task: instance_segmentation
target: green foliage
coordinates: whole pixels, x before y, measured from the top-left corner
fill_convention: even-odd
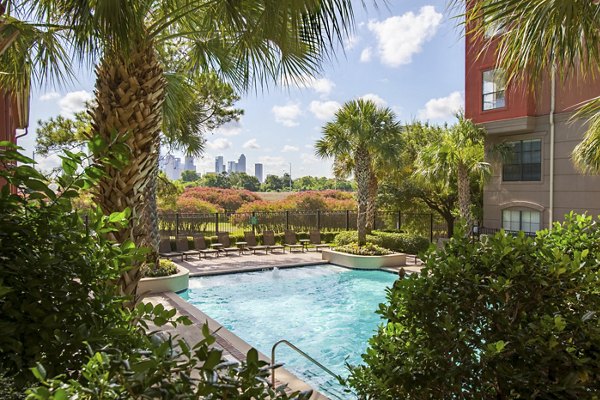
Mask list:
[[[360,247],[357,243],[353,243],[342,246],[335,247],[334,250],[341,252],[355,255],[372,256],[377,256],[388,255],[393,254],[393,252],[385,248],[379,246],[368,242],[364,245]]]
[[[361,398],[391,399],[525,399],[598,399],[600,394],[600,289],[599,259],[600,255],[600,228],[590,217],[569,215],[563,224],[556,223],[551,231],[540,231],[535,238],[500,233],[481,242],[471,243],[466,239],[452,239],[443,250],[428,252],[422,273],[397,282],[387,293],[387,301],[378,311],[384,322],[369,343],[369,347],[363,357],[365,365],[352,368],[350,382]]]
[[[367,235],[367,242],[374,244],[393,251],[410,254],[418,254],[427,249],[430,244],[429,240],[421,236],[404,233],[397,233],[377,231],[373,231],[371,235]],[[356,231],[348,231],[344,232],[340,232],[335,238],[334,243],[337,246],[343,246],[356,243],[358,239],[358,235]]]
[[[235,189],[241,189],[248,190],[254,192],[258,191],[260,188],[260,183],[258,179],[254,176],[249,175],[245,173],[241,173],[235,172],[237,173],[232,173],[228,176],[230,183],[231,187]]]
[[[194,182],[199,180],[200,179],[200,175],[195,171],[191,170],[186,170],[181,172],[181,181],[184,182]]]
[[[276,191],[289,190],[289,178],[287,182],[281,177],[274,175],[267,175],[264,182],[261,186],[261,191],[268,192],[272,191]]]
[[[161,277],[173,275],[177,273],[178,271],[176,264],[173,261],[165,259],[160,259],[158,264],[155,268],[151,269],[147,269],[143,272],[145,277]]]
[[[25,400],[25,395],[22,390],[17,387],[13,378],[6,376],[4,372],[0,372],[0,399],[7,400]]]
[[[167,176],[162,172],[160,172],[157,181],[157,205],[159,210],[165,212],[175,212],[177,207],[176,204],[178,197],[183,193],[184,189],[180,182],[169,180]]]
[[[180,197],[176,203],[176,211],[180,213],[192,213],[205,214],[212,213],[221,212],[224,210],[222,208],[218,208],[214,205],[206,201],[197,198],[189,197]]]
[[[404,233],[385,232],[379,231],[373,231],[373,234],[378,237],[381,246],[393,251],[411,254],[418,254],[428,249],[430,243],[429,239],[421,236]]]
[[[60,116],[43,121],[39,120],[36,132],[36,153],[42,156],[47,156],[51,153],[66,149],[71,150],[77,147],[84,145],[85,141],[91,137],[91,116],[85,111],[75,113],[73,119],[67,118]]]
[[[70,203],[80,190],[89,188],[101,174],[96,164],[80,169],[84,154],[67,153],[61,157],[63,174],[58,179],[58,190],[52,190],[46,178],[29,165],[33,161],[19,154],[13,145],[2,142],[0,176],[17,189],[16,195],[10,192],[8,184],[3,187],[0,196],[0,255],[3,264],[0,270],[0,345],[0,367],[12,374],[19,385],[33,378],[26,369],[37,362],[44,363],[50,374],[77,368],[84,359],[84,342],[94,345],[110,331],[116,337],[127,334],[129,324],[120,317],[123,299],[116,296],[116,288],[110,282],[118,279],[122,271],[143,255],[129,241],[116,246],[104,237],[128,222],[127,212],[105,216],[93,211],[87,228]],[[14,161],[20,161],[22,165],[10,165]]]

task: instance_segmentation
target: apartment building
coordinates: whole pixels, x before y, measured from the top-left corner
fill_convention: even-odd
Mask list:
[[[580,213],[586,212],[595,216],[600,215],[600,177],[583,175],[576,170],[571,159],[572,150],[581,140],[586,130],[585,121],[573,121],[571,117],[579,104],[589,99],[600,96],[600,79],[572,77],[563,81],[547,72],[538,83],[526,82],[507,86],[503,71],[495,66],[496,56],[494,46],[494,36],[490,35],[485,40],[491,41],[491,47],[483,52],[484,40],[467,35],[466,41],[465,84],[465,115],[487,130],[486,147],[491,150],[496,144],[505,143],[510,153],[504,158],[487,156],[492,166],[492,175],[484,186],[483,227],[531,232],[548,227],[554,221],[561,221],[570,210]]]

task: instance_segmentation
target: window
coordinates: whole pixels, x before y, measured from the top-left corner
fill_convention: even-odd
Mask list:
[[[504,181],[541,181],[541,139],[533,139],[506,143],[510,152],[503,164],[502,176]]]
[[[539,211],[519,210],[502,210],[502,228],[509,231],[523,231],[529,233],[533,233],[540,230],[540,223],[541,215]]]
[[[483,110],[490,110],[505,107],[505,75],[503,70],[499,69],[483,71],[483,91],[482,95],[483,101]]]

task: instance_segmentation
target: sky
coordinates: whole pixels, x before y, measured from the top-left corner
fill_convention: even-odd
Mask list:
[[[284,87],[274,84],[264,91],[239,94],[243,97],[235,106],[245,110],[240,122],[228,124],[207,135],[206,152],[194,161],[200,174],[214,171],[215,156],[223,155],[225,161],[236,161],[241,153],[247,155],[247,173],[253,174],[255,162],[264,164],[264,177],[268,174],[281,175],[291,169],[293,178],[309,175],[332,177],[331,160],[321,160],[314,155],[314,143],[320,138],[323,125],[333,119],[336,110],[345,102],[358,98],[368,98],[383,106],[391,107],[401,122],[410,122],[417,119],[434,123],[454,122],[454,112],[464,105],[464,40],[462,31],[456,18],[457,9],[448,8],[447,1],[427,0],[390,0],[376,8],[368,0],[364,9],[360,0],[355,3],[356,30],[337,51],[337,58],[324,65],[322,74],[306,80],[301,87]],[[34,88],[32,92],[29,134],[18,141],[29,156],[34,150],[37,121],[60,115],[69,116],[83,109],[84,103],[93,98],[94,75],[91,69],[81,69],[77,74],[77,81],[57,88],[49,87]],[[36,157],[40,168],[46,170],[58,165],[58,157],[54,155],[47,158]]]

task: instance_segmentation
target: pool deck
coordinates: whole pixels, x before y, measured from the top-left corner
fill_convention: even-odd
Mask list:
[[[204,276],[262,270],[266,269],[295,267],[315,265],[325,263],[320,252],[313,251],[288,253],[260,254],[231,255],[198,259],[194,257],[184,261],[173,260],[190,271],[190,276]],[[155,304],[161,304],[167,308],[176,308],[178,316],[183,314],[192,320],[193,325],[189,326],[179,325],[175,328],[165,326],[162,330],[166,333],[182,337],[189,343],[194,344],[202,339],[201,324],[208,323],[211,332],[216,338],[215,346],[223,351],[224,358],[233,361],[243,361],[247,352],[252,346],[241,339],[223,327],[217,322],[172,292],[165,292],[145,297],[143,301]],[[288,384],[288,391],[303,391],[312,389],[309,385],[285,369],[279,368],[276,372],[277,381],[275,385]],[[407,256],[407,265],[403,268],[408,272],[419,272],[421,268],[421,262],[413,256]],[[311,400],[327,400],[326,396],[313,389]],[[397,273],[401,266],[384,269],[389,272]],[[266,355],[259,353],[261,359],[271,362]]]

